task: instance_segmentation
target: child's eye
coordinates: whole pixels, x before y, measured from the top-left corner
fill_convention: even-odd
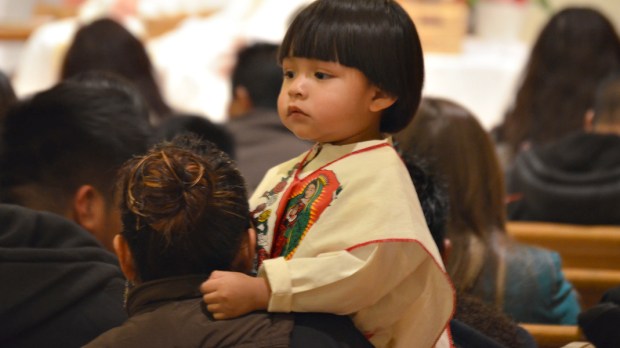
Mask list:
[[[283,72],[284,78],[286,79],[290,79],[294,77],[294,72],[289,70],[287,70]]]
[[[315,77],[320,80],[327,79],[332,76],[329,76],[331,75],[321,72],[315,72]]]

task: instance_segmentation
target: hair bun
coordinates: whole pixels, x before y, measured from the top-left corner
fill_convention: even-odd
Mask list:
[[[138,223],[145,223],[155,230],[170,238],[172,232],[182,232],[188,224],[195,220],[207,200],[205,196],[208,186],[204,162],[197,156],[187,151],[180,149],[168,149],[151,153],[140,160],[130,174],[127,190],[127,204],[130,211],[142,218]]]

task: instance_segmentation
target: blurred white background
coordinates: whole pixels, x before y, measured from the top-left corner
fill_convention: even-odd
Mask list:
[[[50,86],[56,82],[60,63],[78,25],[108,13],[121,21],[145,42],[160,81],[160,86],[166,98],[172,106],[180,110],[202,114],[217,122],[226,120],[225,110],[230,96],[228,76],[236,48],[246,42],[262,40],[278,43],[283,36],[289,19],[299,7],[313,0],[13,0],[0,0],[0,69],[11,77],[18,96],[22,97]],[[425,94],[450,98],[471,109],[487,129],[497,124],[511,102],[531,45],[541,28],[555,11],[572,5],[594,7],[607,15],[616,27],[620,29],[620,0],[548,0],[549,8],[544,8],[534,0],[478,0],[476,6],[469,13],[469,29],[458,52],[443,53],[425,50],[426,72]],[[74,8],[74,13],[60,13],[63,8]],[[406,3],[417,0],[400,0]]]

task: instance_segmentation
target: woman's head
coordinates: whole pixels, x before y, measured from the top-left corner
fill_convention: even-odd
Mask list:
[[[279,62],[288,57],[296,57],[335,62],[361,71],[371,83],[397,99],[393,105],[384,111],[381,120],[381,132],[397,132],[406,126],[414,115],[420,101],[424,75],[422,49],[416,29],[408,14],[395,2],[390,0],[317,0],[299,13],[290,26],[280,48]]]
[[[450,209],[447,223],[446,234],[453,242],[453,250],[448,263],[448,269],[458,285],[462,283],[461,279],[466,275],[466,271],[454,271],[458,268],[467,268],[472,247],[488,244],[493,231],[503,231],[505,222],[504,203],[504,188],[503,177],[491,139],[474,116],[465,108],[448,100],[424,98],[413,122],[404,130],[395,136],[404,154],[422,159],[428,163],[428,168],[431,174],[443,179],[447,187]]]
[[[167,116],[171,111],[161,95],[153,72],[153,68],[149,57],[143,44],[119,23],[111,19],[104,18],[95,21],[80,28],[77,32],[66,54],[61,71],[61,80],[89,71],[103,71],[116,74],[134,83],[149,105],[156,116],[161,117]]]
[[[216,269],[232,269],[237,255],[246,238],[249,225],[249,211],[243,178],[227,155],[210,143],[204,143],[191,136],[183,136],[156,146],[145,155],[129,160],[120,171],[119,189],[123,224],[123,237],[129,248],[138,280],[143,281],[190,274],[207,274]]]
[[[504,135],[514,151],[518,151],[523,142],[529,140],[535,145],[555,140],[570,132],[582,129],[584,115],[589,108],[593,107],[594,95],[596,88],[603,78],[620,69],[620,41],[612,23],[600,12],[587,8],[566,8],[553,16],[547,23],[539,35],[533,47],[515,103],[505,122]]]
[[[491,139],[474,116],[465,108],[451,101],[432,98],[425,98],[415,119],[406,129],[396,135],[403,152],[425,159],[429,164],[431,171],[444,178],[448,186],[451,210],[451,224],[457,224],[472,229],[481,236],[491,227],[503,228],[505,220],[503,207],[504,190],[503,177]]]

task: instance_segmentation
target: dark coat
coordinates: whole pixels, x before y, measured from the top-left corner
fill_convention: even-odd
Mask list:
[[[620,199],[620,136],[578,132],[565,137],[556,142],[528,150],[518,155],[513,166],[507,173],[508,196],[515,198],[508,206],[508,220],[523,220],[578,224],[599,224],[620,225],[620,211],[617,206]]]
[[[105,333],[85,347],[101,347],[129,348],[136,347],[265,347],[289,347],[289,335],[293,325],[292,316],[287,316],[272,318],[266,313],[250,314],[234,320],[214,321],[208,314],[198,287],[208,276],[200,275],[164,279],[147,282],[136,287],[129,294],[127,302],[127,310],[130,318],[121,326]]]
[[[0,347],[79,347],[111,328],[118,326],[126,319],[123,304],[124,279],[118,266],[116,257],[104,249],[91,235],[76,224],[55,214],[40,212],[17,206],[0,204],[0,277],[1,281],[0,322]]]
[[[616,287],[608,291],[603,297],[600,304],[586,310],[580,314],[578,319],[579,325],[583,331],[586,338],[598,348],[611,348],[620,347],[620,287]]]
[[[349,318],[326,314],[300,314],[297,320],[293,314],[278,314],[263,312],[255,312],[230,320],[214,320],[205,307],[199,287],[209,275],[195,275],[163,279],[147,282],[138,286],[129,293],[127,308],[130,318],[121,326],[105,333],[86,346],[87,348],[104,347],[126,348],[135,347],[241,347],[255,348],[266,347],[370,347],[370,345],[354,327]]]

